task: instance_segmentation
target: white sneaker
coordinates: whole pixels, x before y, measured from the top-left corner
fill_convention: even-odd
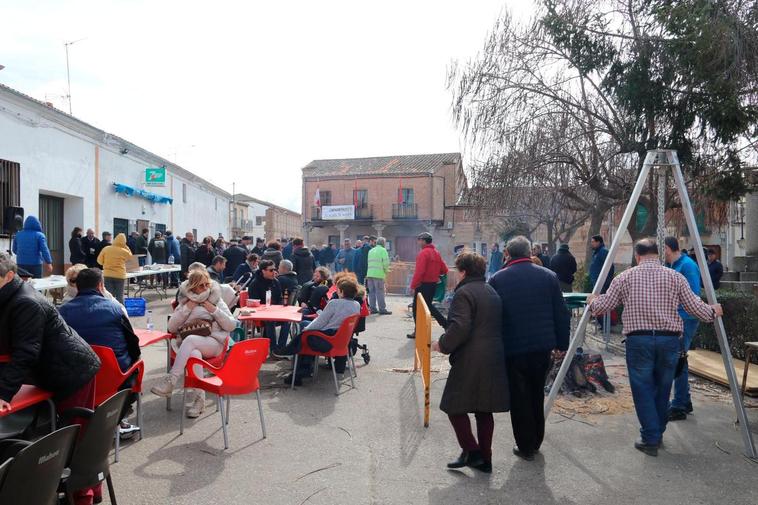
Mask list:
[[[186,408],[186,416],[189,418],[196,418],[200,416],[204,412],[205,406],[205,391],[201,390],[196,390],[195,392],[194,399],[190,407]]]
[[[162,377],[158,383],[151,388],[151,392],[156,395],[167,398],[171,396],[174,388],[178,381],[178,377],[174,375],[169,373]]]

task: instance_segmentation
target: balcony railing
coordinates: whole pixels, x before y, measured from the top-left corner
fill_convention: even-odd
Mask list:
[[[321,207],[315,206],[311,206],[311,211],[310,215],[312,221],[317,221],[322,219],[321,214]]]
[[[354,217],[355,220],[369,220],[373,219],[373,205],[367,205],[360,206],[355,206]],[[312,221],[318,221],[322,220],[322,211],[321,207],[311,206],[311,212],[310,216]]]
[[[403,203],[401,204],[392,204],[392,219],[418,219],[418,205],[413,203]]]
[[[250,232],[254,231],[254,226],[255,224],[253,220],[247,219],[233,219],[232,228],[246,232]]]

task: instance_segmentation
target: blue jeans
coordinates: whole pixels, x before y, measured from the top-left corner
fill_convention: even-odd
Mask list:
[[[668,404],[677,361],[678,361],[679,341],[678,337],[670,336],[635,335],[626,337],[626,361],[635,409],[641,427],[640,432],[643,443],[656,445],[660,442],[668,420]]]
[[[688,411],[691,410],[691,400],[688,379],[688,366],[685,365],[683,371],[679,377],[674,380],[674,396],[670,404],[670,408]],[[683,336],[684,340],[683,345],[685,351],[689,350],[692,341],[698,327],[699,322],[696,318],[695,320],[685,319]]]

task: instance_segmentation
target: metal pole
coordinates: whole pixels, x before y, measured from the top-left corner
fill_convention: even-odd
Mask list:
[[[641,171],[616,233],[600,274],[593,288],[592,294],[599,294],[604,284],[619,248],[623,235],[623,230],[626,230],[633,214],[636,210],[636,206],[652,166],[656,163],[658,152],[649,150],[646,157]],[[545,417],[548,416],[563,382],[574,355],[577,349],[583,340],[588,322],[591,315],[587,305],[585,307],[581,319],[574,333],[568,350],[550,391],[544,406]]]
[[[694,214],[684,181],[676,151],[668,151],[667,155],[669,160],[689,231],[694,243],[695,253],[700,271],[701,278],[705,291],[708,303],[713,304],[717,303],[715,291],[709,274],[701,240],[698,230]],[[733,402],[736,410],[739,422],[746,456],[756,459],[756,452],[749,424],[737,379],[722,317],[718,317],[714,324],[720,347],[723,362],[728,379]]]

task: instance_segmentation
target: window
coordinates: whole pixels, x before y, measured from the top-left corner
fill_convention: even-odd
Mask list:
[[[356,208],[366,208],[368,204],[367,190],[353,190],[353,201]]]
[[[262,226],[264,225],[263,216],[256,216],[255,218],[256,226]]]
[[[0,212],[4,212],[5,207],[20,206],[20,164],[18,163],[0,159]]]
[[[342,246],[339,235],[329,235],[328,238],[328,243],[333,244],[335,245],[337,249],[341,248]]]
[[[401,191],[401,203],[404,204],[409,205],[414,203],[414,190],[411,188],[403,188],[399,191]]]
[[[166,227],[166,225],[164,224],[160,224],[156,223],[154,226],[154,231],[156,232],[160,232],[160,233],[165,235]]]
[[[327,206],[332,204],[331,193],[331,191],[319,191],[321,204],[323,206]]]
[[[123,233],[128,236],[129,231],[129,221],[126,219],[118,218],[114,218],[113,223],[113,237],[117,236],[119,233]]]
[[[183,203],[187,203],[187,187],[186,183],[183,183],[182,186],[182,199]]]

